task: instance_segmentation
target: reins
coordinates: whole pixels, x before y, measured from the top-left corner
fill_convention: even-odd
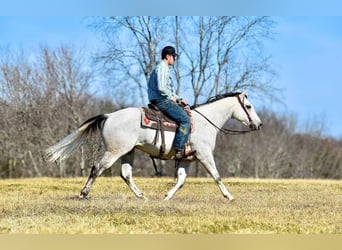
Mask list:
[[[200,115],[214,127],[224,134],[235,135],[245,134],[251,132],[256,131],[254,130],[234,130],[230,129],[220,128],[204,115],[195,108],[199,106],[194,106],[190,109]],[[245,106],[244,107],[244,103],[240,98],[239,93],[227,93],[229,94],[217,96],[210,98],[206,104],[213,102],[225,97],[229,97],[236,96],[238,100],[239,103],[245,112],[247,116],[250,123],[252,122],[252,120]],[[157,163],[155,161],[156,158],[161,159],[161,153],[158,157],[150,156],[152,160],[154,169],[155,170],[155,174],[158,178],[162,176],[162,172],[158,169]],[[175,171],[177,171],[178,164],[179,163],[175,162]]]
[[[200,115],[214,127],[220,131],[226,134],[233,135],[238,135],[247,133],[255,131],[256,130],[234,130],[222,128],[219,127],[210,120],[204,115],[202,113],[195,109],[192,110],[196,112]],[[239,103],[247,115],[250,123],[252,121],[250,116],[248,112],[244,106],[244,104],[241,100],[238,94],[237,96],[236,96],[239,102]]]

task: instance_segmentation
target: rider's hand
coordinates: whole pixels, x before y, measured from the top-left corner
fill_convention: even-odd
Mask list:
[[[183,105],[183,106],[187,106],[188,105],[187,101],[183,100],[185,99],[181,99],[177,102],[179,103]]]

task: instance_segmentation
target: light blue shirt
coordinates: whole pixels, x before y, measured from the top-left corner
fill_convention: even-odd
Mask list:
[[[176,99],[179,99],[175,92],[173,83],[169,67],[166,62],[162,60],[151,73],[148,84],[148,95],[149,101],[161,99],[171,99],[176,96]]]

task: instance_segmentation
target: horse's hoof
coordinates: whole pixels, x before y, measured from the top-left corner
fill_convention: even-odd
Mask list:
[[[88,200],[88,199],[87,195],[81,193],[78,197],[80,200]]]
[[[235,201],[235,198],[231,197],[232,198],[225,197],[227,198],[229,203],[231,203]]]
[[[135,196],[138,197],[136,198],[146,201],[148,201],[148,198],[143,195],[145,194],[142,193]]]
[[[228,199],[229,202],[233,202],[235,200],[233,196],[229,195],[224,195],[225,198]]]

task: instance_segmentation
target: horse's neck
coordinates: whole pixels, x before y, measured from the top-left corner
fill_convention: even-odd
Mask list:
[[[234,98],[230,97],[229,97],[214,102],[209,104],[204,105],[198,108],[198,111],[202,114],[217,126],[221,128],[222,128],[227,121],[232,117],[233,110],[234,104],[235,106]]]

